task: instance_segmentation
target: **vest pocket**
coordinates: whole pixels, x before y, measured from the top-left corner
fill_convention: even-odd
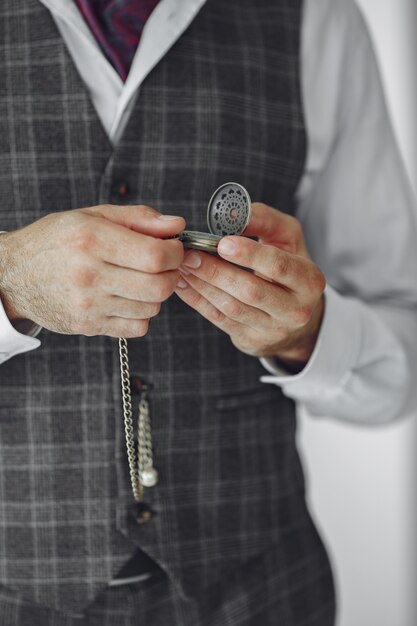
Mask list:
[[[217,410],[222,411],[232,411],[230,410],[259,406],[276,402],[278,408],[278,403],[282,400],[283,394],[280,388],[275,386],[273,387],[265,384],[265,388],[259,388],[241,391],[240,393],[234,393],[218,396],[215,401]]]

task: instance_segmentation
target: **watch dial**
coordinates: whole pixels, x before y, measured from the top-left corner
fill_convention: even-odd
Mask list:
[[[241,235],[249,223],[251,212],[251,200],[249,195],[245,188],[239,184],[230,182],[223,185],[216,190],[209,202],[207,216],[208,227],[211,233],[221,236],[234,235]]]

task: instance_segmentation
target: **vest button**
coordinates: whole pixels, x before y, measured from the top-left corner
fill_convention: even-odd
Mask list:
[[[142,525],[146,523],[152,519],[153,513],[152,509],[145,503],[141,502],[136,504],[136,509],[134,513],[136,521],[138,525]]]
[[[130,379],[131,394],[134,395],[140,395],[145,387],[145,389],[147,388],[146,384],[144,380],[137,376],[131,376]]]
[[[114,198],[119,199],[124,199],[128,196],[129,192],[129,187],[127,182],[125,181],[117,181],[112,187],[112,194]]]

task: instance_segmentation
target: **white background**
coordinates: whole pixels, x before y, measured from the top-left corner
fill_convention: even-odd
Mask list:
[[[300,416],[299,444],[306,470],[310,507],[330,552],[336,577],[339,608],[337,626],[417,626],[417,410],[387,428],[364,428]],[[417,187],[417,0],[357,0],[365,13],[377,50],[394,125],[409,174],[415,191]]]

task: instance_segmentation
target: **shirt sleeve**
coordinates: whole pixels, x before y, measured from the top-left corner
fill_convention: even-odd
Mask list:
[[[35,337],[39,334],[41,327],[28,320],[19,321],[15,326],[12,325],[5,312],[1,299],[0,300],[0,365],[14,356],[24,352],[32,350],[40,346],[40,341]],[[1,236],[5,231],[0,231]]]
[[[0,299],[0,364],[21,353],[32,350],[40,346],[41,341],[35,337],[40,332],[41,328],[29,321],[23,321],[14,327],[9,320],[6,314]]]
[[[310,414],[366,423],[383,423],[403,413],[406,403],[414,402],[412,372],[417,370],[417,236],[415,203],[390,123],[378,69],[369,35],[361,14],[353,1],[329,0],[306,0],[305,7],[302,60],[305,113],[309,145],[306,171],[298,192],[298,214],[311,256],[325,274],[328,285],[325,294],[325,315],[315,351],[303,371],[293,376],[287,375],[271,360],[261,360],[271,375],[261,378],[265,382],[280,385],[286,395],[301,403]]]

